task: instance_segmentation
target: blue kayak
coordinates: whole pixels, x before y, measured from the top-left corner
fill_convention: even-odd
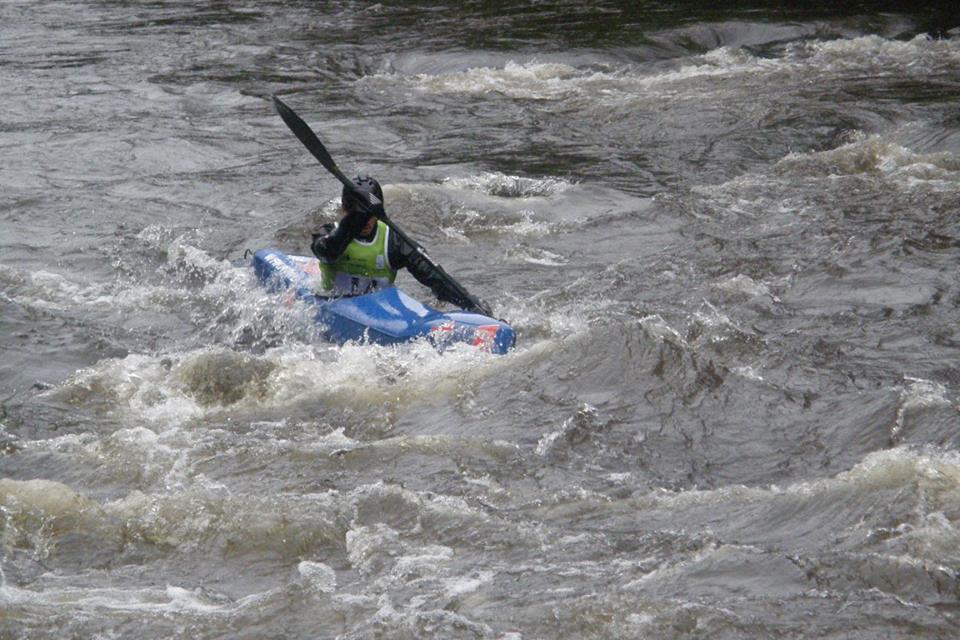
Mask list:
[[[282,302],[288,304],[300,299],[315,308],[314,320],[322,330],[326,339],[332,342],[364,341],[379,344],[397,344],[425,337],[441,349],[455,343],[466,343],[496,354],[505,354],[515,344],[515,333],[507,323],[480,314],[462,311],[443,312],[424,305],[394,286],[372,293],[350,297],[328,298],[315,295],[314,287],[320,276],[318,260],[310,257],[288,255],[276,250],[262,249],[254,254],[253,265],[257,278],[269,291],[283,293]]]

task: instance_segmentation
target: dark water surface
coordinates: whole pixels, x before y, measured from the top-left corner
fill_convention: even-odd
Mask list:
[[[0,638],[955,638],[960,630],[960,17],[947,3],[903,11],[862,3],[829,10],[795,9],[792,3],[39,2],[13,0],[0,10]],[[519,331],[518,348],[505,358],[416,344],[395,348],[323,345],[301,309],[282,309],[256,286],[243,250],[268,246],[305,253],[310,232],[336,214],[338,189],[270,110],[276,92],[312,124],[345,170],[380,177],[391,216]],[[425,301],[430,294],[404,273],[398,284]]]

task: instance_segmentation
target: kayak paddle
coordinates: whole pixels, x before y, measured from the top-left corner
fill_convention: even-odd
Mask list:
[[[289,128],[324,168],[334,176],[346,187],[353,192],[367,212],[379,218],[404,242],[413,248],[432,267],[438,272],[443,280],[462,298],[469,301],[475,308],[485,315],[492,317],[492,312],[485,303],[471,294],[441,267],[432,260],[421,245],[410,238],[387,216],[382,203],[373,193],[360,191],[340,170],[325,147],[310,127],[286,104],[274,95],[272,99],[274,108]]]

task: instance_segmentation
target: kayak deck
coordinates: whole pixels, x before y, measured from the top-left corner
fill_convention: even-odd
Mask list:
[[[284,293],[287,305],[298,299],[315,307],[314,320],[322,330],[325,338],[332,342],[364,341],[379,344],[397,344],[425,337],[441,349],[456,343],[466,343],[496,354],[505,354],[515,344],[515,333],[507,323],[480,314],[462,311],[444,312],[426,306],[394,286],[368,294],[350,297],[328,298],[314,294],[314,287],[320,276],[318,260],[311,257],[289,255],[272,249],[262,249],[254,253],[253,264],[257,278],[268,291]]]

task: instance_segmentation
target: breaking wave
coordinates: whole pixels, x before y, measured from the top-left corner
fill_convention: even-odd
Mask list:
[[[271,349],[259,356],[217,347],[155,356],[136,354],[117,359],[108,359],[78,373],[45,394],[48,398],[104,412],[135,415],[152,423],[176,423],[228,411],[287,406],[300,402],[320,400],[345,406],[396,401],[410,402],[455,393],[461,381],[491,374],[504,360],[466,345],[456,345],[441,353],[424,340],[407,345],[387,346],[348,344],[340,347],[297,344]]]
[[[460,178],[447,178],[442,183],[455,189],[469,189],[479,191],[496,197],[513,198],[549,197],[563,192],[573,185],[569,182],[562,179],[553,177],[539,178],[532,178],[509,175],[498,172],[489,172],[475,176]]]
[[[853,140],[834,149],[818,152],[787,155],[773,168],[777,174],[807,177],[819,177],[856,175],[877,176],[906,190],[919,187],[941,191],[955,190],[960,182],[960,158],[954,153],[947,151],[932,153],[918,153],[900,144],[897,139],[903,134],[898,132],[870,135],[860,132],[852,134]]]
[[[724,46],[680,62],[677,68],[651,74],[636,66],[622,66],[615,70],[598,71],[592,67],[582,68],[566,64],[533,60],[508,62],[500,67],[478,67],[449,73],[412,75],[382,74],[362,78],[365,83],[404,83],[423,91],[439,93],[499,94],[510,98],[555,101],[586,95],[605,102],[616,95],[640,95],[654,88],[672,92],[686,83],[694,93],[712,90],[710,85],[698,81],[708,78],[763,76],[775,74],[822,74],[835,76],[856,73],[891,75],[905,72],[931,74],[956,70],[960,65],[960,40],[936,40],[923,34],[906,42],[872,35],[848,39],[817,40],[789,43],[779,57],[760,57],[741,47]]]

